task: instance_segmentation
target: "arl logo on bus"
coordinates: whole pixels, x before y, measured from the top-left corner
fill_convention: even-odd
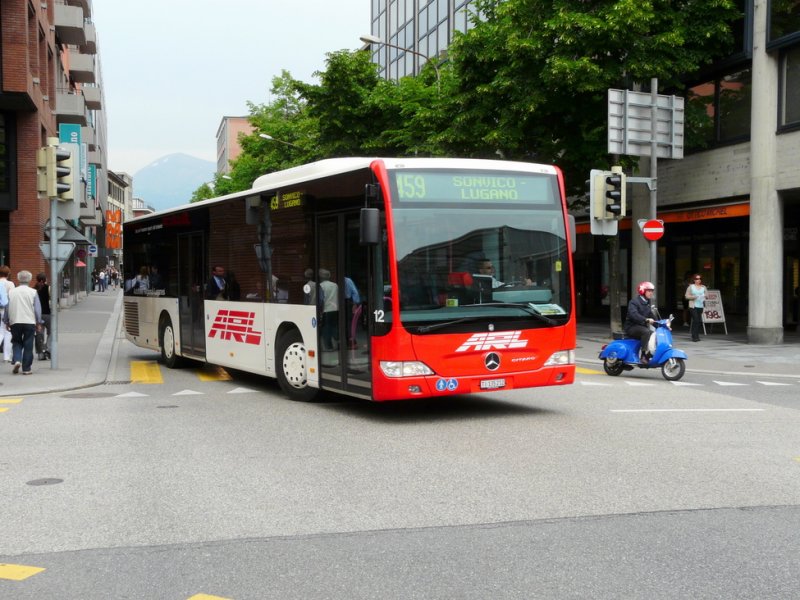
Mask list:
[[[507,332],[500,332],[478,333],[473,335],[461,346],[455,351],[460,352],[465,352],[471,349],[476,351],[516,349],[527,347],[527,340],[520,340],[523,331],[509,331]]]
[[[254,345],[259,345],[262,337],[262,332],[253,331],[253,326],[255,318],[255,313],[242,311],[224,309],[220,309],[217,313],[208,336],[210,338],[216,338],[218,334],[220,340],[231,341]]]

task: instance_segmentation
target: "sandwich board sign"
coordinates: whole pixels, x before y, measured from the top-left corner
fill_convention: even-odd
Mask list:
[[[703,309],[702,318],[705,334],[705,323],[723,323],[725,330],[727,336],[727,328],[721,296],[720,290],[716,290],[708,289],[706,292],[705,301]]]

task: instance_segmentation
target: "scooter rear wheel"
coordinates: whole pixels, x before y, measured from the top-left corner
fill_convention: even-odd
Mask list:
[[[677,381],[681,379],[685,372],[685,361],[681,358],[669,358],[662,366],[662,374],[665,379],[669,381]]]
[[[624,368],[624,364],[621,360],[614,358],[605,358],[603,364],[603,366],[606,373],[611,376],[618,376],[623,372]]]

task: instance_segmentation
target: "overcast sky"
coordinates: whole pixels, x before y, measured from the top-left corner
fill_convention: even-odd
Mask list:
[[[298,80],[313,81],[312,73],[325,68],[326,53],[343,49],[354,50],[362,46],[358,36],[370,33],[370,0],[99,0],[93,0],[93,19],[97,32],[108,127],[108,169],[132,174],[163,156],[179,152],[216,162],[216,132],[222,117],[248,115],[247,100],[259,104],[268,102],[272,78],[287,69]]]

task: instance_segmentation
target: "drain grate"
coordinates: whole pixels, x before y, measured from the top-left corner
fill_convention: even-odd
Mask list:
[[[119,380],[117,381],[107,381],[106,380],[105,385],[125,385],[130,384],[133,382],[130,380]]]
[[[36,486],[41,486],[58,484],[63,482],[63,479],[55,478],[41,478],[43,479],[38,479],[26,482],[27,485]]]

